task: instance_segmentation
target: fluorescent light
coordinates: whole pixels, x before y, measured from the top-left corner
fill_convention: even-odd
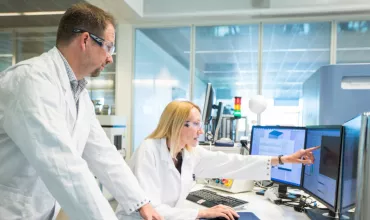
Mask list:
[[[13,54],[0,54],[0,58],[7,57],[13,57]]]
[[[352,90],[361,89],[370,89],[370,76],[354,76],[350,77],[348,76],[344,76],[342,79],[341,84],[341,88],[344,89],[354,89]]]
[[[20,16],[23,14],[19,13],[0,13],[0,16]]]
[[[56,15],[63,14],[66,12],[64,11],[40,11],[36,12],[16,12],[4,13],[0,13],[0,17],[11,16],[32,16],[49,15]]]

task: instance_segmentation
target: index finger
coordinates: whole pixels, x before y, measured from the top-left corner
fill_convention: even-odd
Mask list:
[[[315,146],[317,147],[312,147],[305,150],[307,152],[311,152],[316,150],[320,148],[322,146]]]

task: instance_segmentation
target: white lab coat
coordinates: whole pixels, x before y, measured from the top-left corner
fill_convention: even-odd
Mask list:
[[[107,137],[96,118],[93,106],[86,89],[81,93],[79,101],[79,110],[77,115],[75,101],[72,94],[71,87],[64,64],[58,50],[54,48],[39,57],[24,61],[0,74],[0,218],[9,220],[18,219],[27,219],[38,220],[51,219],[54,214],[54,205],[58,202],[71,219],[86,220],[100,219],[111,220],[116,219],[116,215],[100,191],[92,171],[120,203],[124,203],[124,212],[131,213],[148,200],[128,166]]]
[[[183,151],[183,161],[180,175],[174,164],[167,147],[165,139],[147,139],[141,145],[134,154],[129,164],[137,178],[141,186],[149,197],[154,207],[165,219],[176,220],[195,220],[198,214],[198,209],[181,208],[181,207],[192,187],[194,173],[196,177],[203,178],[218,178],[220,177],[227,178],[257,180],[270,180],[271,176],[271,157],[265,156],[246,156],[234,154],[226,154],[222,152],[212,152],[198,146],[194,148],[189,153],[185,148]],[[116,212],[119,219],[129,219],[125,215],[120,204]]]

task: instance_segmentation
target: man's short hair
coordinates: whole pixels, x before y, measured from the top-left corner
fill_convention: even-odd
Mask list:
[[[77,3],[68,8],[62,17],[60,21],[57,33],[56,45],[59,46],[63,45],[67,45],[73,40],[76,35],[72,30],[76,28],[87,31],[96,35],[103,38],[104,32],[106,28],[109,23],[115,26],[115,21],[113,15],[95,6],[88,3]]]

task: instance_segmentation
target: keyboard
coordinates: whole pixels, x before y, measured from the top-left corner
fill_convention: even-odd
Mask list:
[[[220,204],[228,206],[235,208],[242,206],[248,203],[247,201],[242,200],[227,196],[222,196],[218,194],[215,192],[205,189],[201,189],[196,191],[190,192],[186,199],[193,202],[204,206],[209,208]]]

